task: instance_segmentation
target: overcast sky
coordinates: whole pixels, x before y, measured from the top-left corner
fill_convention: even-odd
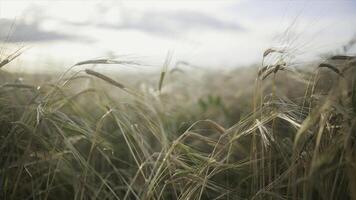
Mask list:
[[[104,0],[100,1],[20,1],[0,0],[0,28],[1,51],[3,55],[23,45],[29,47],[17,63],[17,68],[24,71],[33,70],[51,70],[51,67],[72,64],[78,61],[115,55],[127,59],[134,59],[153,67],[159,67],[163,62],[168,51],[172,51],[175,60],[183,60],[199,66],[218,67],[228,67],[248,64],[259,62],[263,51],[269,47],[282,46],[289,48],[298,57],[313,58],[318,54],[327,52],[339,47],[351,39],[356,33],[356,1],[328,1],[274,0],[264,1],[260,0],[220,1],[153,1],[149,0],[117,1]]]

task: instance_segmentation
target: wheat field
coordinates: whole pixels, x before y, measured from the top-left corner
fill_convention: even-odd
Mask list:
[[[104,73],[99,70],[107,65],[133,65],[133,61],[103,59],[79,62],[60,75],[32,75],[7,72],[8,64],[19,55],[19,52],[1,60],[0,115],[0,199],[7,199],[257,199],[356,199],[356,58],[347,54],[330,55],[314,63],[295,68],[283,60],[284,50],[268,49],[261,57],[261,65],[222,71],[217,70],[181,69],[178,64],[173,67],[168,56],[161,72],[148,73],[144,75]],[[275,64],[264,65],[264,60],[273,55],[277,58]],[[93,70],[92,65],[101,65]]]

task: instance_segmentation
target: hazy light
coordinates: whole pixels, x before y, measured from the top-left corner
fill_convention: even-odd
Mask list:
[[[8,52],[24,44],[30,48],[21,58],[21,64],[16,65],[23,70],[50,70],[48,63],[57,63],[64,66],[83,60],[112,55],[124,55],[128,58],[140,60],[153,68],[159,67],[168,51],[173,51],[175,60],[184,60],[201,66],[214,67],[226,67],[251,64],[259,61],[264,50],[272,46],[286,45],[298,55],[302,53],[305,58],[329,51],[339,47],[350,39],[356,32],[354,22],[356,18],[356,5],[351,1],[119,1],[0,1],[0,39],[8,42],[0,47],[9,48]],[[9,31],[10,39],[6,40]],[[10,29],[13,23],[15,28]]]

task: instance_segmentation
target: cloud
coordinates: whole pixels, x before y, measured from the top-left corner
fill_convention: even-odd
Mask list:
[[[175,34],[184,33],[188,31],[195,30],[237,31],[243,31],[247,30],[238,23],[224,20],[217,17],[212,14],[210,16],[209,14],[197,11],[186,11],[182,10],[168,11],[163,11],[159,10],[153,11],[141,11],[135,12],[132,10],[124,12],[117,12],[115,18],[119,20],[113,21],[107,21],[107,16],[105,16],[105,12],[96,13],[95,19],[91,19],[85,22],[74,22],[66,20],[58,20],[65,25],[69,25],[78,27],[85,26],[108,29],[121,30],[137,30],[152,34],[158,34],[161,36],[166,36],[173,33]]]
[[[81,42],[92,42],[88,34],[82,32],[85,28],[104,29],[109,29],[117,31],[124,30],[137,30],[145,33],[157,35],[164,37],[176,36],[191,31],[243,31],[246,29],[236,22],[223,19],[225,18],[220,18],[213,13],[209,13],[196,10],[187,11],[182,9],[174,10],[145,10],[123,9],[119,6],[107,7],[100,7],[96,10],[85,20],[76,20],[65,18],[55,17],[38,6],[33,5],[24,11],[24,20],[16,21],[13,30],[10,34],[9,42],[30,42],[67,41],[73,40]],[[13,20],[7,19],[0,19],[0,27],[6,27],[0,29],[0,40],[6,40],[9,31],[13,23]],[[60,25],[54,29],[48,30],[42,29],[44,22],[54,22]],[[68,31],[75,29],[75,35]]]
[[[96,24],[102,27],[106,28],[123,29],[135,29],[151,33],[169,33],[176,32],[174,33],[184,32],[190,30],[205,29],[220,30],[224,30],[241,31],[245,29],[239,24],[222,20],[204,13],[193,11],[176,11],[174,12],[144,12],[140,17],[134,18],[125,16],[125,21],[117,24],[110,23],[106,23]]]
[[[44,42],[62,40],[70,40],[79,39],[77,36],[65,34],[53,31],[47,31],[40,29],[39,22],[27,23],[23,21],[15,21],[8,19],[0,19],[0,27],[2,27],[0,30],[0,40],[10,42]]]

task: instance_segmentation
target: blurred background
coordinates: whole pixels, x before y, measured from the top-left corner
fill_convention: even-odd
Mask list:
[[[111,1],[107,0],[99,1],[20,1],[0,0],[0,56],[4,57],[22,47],[26,48],[22,56],[5,69],[23,72],[36,72],[63,71],[63,68],[83,60],[105,57],[113,57],[134,60],[146,65],[145,69],[160,69],[168,51],[172,52],[174,61],[185,61],[197,66],[209,68],[229,68],[239,66],[244,66],[260,62],[263,51],[271,47],[285,47],[300,59],[295,62],[308,62],[321,54],[336,50],[353,38],[356,32],[356,1],[260,1],[256,0],[216,1]]]

